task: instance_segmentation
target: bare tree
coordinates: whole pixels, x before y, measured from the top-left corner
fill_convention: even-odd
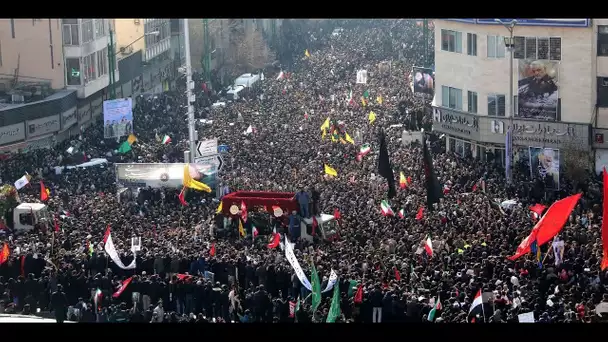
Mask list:
[[[580,149],[578,144],[572,143],[566,143],[560,150],[560,162],[563,166],[564,174],[566,178],[572,183],[575,191],[578,191],[579,185],[583,183],[585,180],[592,164],[592,154],[588,151]]]

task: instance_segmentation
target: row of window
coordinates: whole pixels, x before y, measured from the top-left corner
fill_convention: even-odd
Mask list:
[[[108,74],[109,69],[108,58],[108,51],[107,47],[103,49],[81,58],[66,58],[66,67],[67,81],[68,85],[81,85],[81,73],[84,84],[86,84],[98,78]]]
[[[63,41],[64,45],[73,45],[75,46],[88,43],[98,38],[106,35],[108,26],[107,25],[106,19],[82,19],[80,25],[79,24],[78,19],[62,19],[63,25]]]
[[[561,37],[530,37],[514,36],[514,41],[513,58],[518,59],[532,59],[553,60],[557,61],[561,60]],[[441,29],[441,50],[450,52],[462,53],[462,33],[457,31]],[[487,35],[487,58],[504,58],[506,54],[506,48],[503,36]],[[477,34],[471,33],[467,33],[466,43],[467,45],[467,55],[473,56],[477,56]],[[607,40],[606,49],[608,54],[608,37]]]
[[[153,45],[158,43],[163,40],[171,37],[171,28],[169,19],[150,19],[145,25],[144,32],[146,32],[145,41],[146,47],[149,47]],[[148,34],[153,32],[157,32],[159,34]]]
[[[442,107],[450,108],[462,111],[463,90],[446,86],[442,86]],[[487,99],[487,115],[492,116],[505,117],[506,113],[506,96],[501,94],[488,94]],[[478,114],[478,96],[477,92],[467,91],[467,112],[473,114]],[[514,96],[514,103],[517,103],[517,96]],[[517,114],[517,107],[515,107],[515,114]]]

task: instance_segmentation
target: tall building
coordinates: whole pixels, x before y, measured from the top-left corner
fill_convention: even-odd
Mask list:
[[[62,41],[62,19],[0,19],[0,153],[51,147],[56,142],[68,138],[79,131],[79,125],[85,119],[77,114],[77,96],[75,90],[65,89],[65,65]]]
[[[147,93],[149,92],[158,93],[170,89],[170,83],[174,76],[173,57],[171,53],[171,23],[170,19],[115,19],[115,38],[117,51],[118,65],[124,59],[130,57],[134,54],[141,52],[139,57],[143,70],[141,75],[134,75],[133,94]]]
[[[433,129],[446,135],[447,149],[462,155],[468,155],[482,160],[491,155],[499,162],[506,163],[507,132],[511,131],[512,151],[513,160],[532,160],[530,154],[539,149],[554,149],[559,161],[559,152],[578,151],[596,156],[596,171],[608,162],[608,143],[604,138],[608,131],[608,19],[435,19],[435,98],[433,102]]]

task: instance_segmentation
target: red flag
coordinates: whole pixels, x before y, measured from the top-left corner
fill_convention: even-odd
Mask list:
[[[341,215],[338,209],[336,208],[334,209],[334,213],[333,215],[336,220],[340,220],[341,219]]]
[[[608,175],[604,166],[603,173],[603,206],[604,212],[602,219],[602,236],[603,252],[603,256],[601,264],[601,271],[608,267],[608,221],[605,216],[608,216]]]
[[[394,267],[395,278],[398,282],[399,281],[401,280],[401,276],[400,273],[396,267]]]
[[[424,207],[420,207],[417,213],[415,218],[417,219],[415,220],[421,220],[424,216]]]
[[[247,211],[247,207],[244,202],[243,200],[241,203],[241,216],[243,220],[243,222],[246,222],[247,220],[248,215]]]
[[[108,223],[106,231],[104,234],[104,236],[103,240],[104,244],[106,243],[109,237],[111,232],[110,226]]]
[[[555,202],[550,206],[546,213],[538,222],[534,227],[529,235],[521,242],[516,251],[515,255],[507,258],[512,261],[526,254],[530,251],[530,246],[536,240],[538,248],[549,241],[561,231],[569,216],[579,200],[582,194],[579,193]]]
[[[290,301],[289,304],[289,317],[291,318],[295,317],[295,314],[296,302]]]
[[[216,250],[215,243],[213,243],[210,249],[209,253],[211,257],[214,257],[216,253]]]
[[[472,188],[471,192],[475,192],[477,189],[477,183],[475,183]]]
[[[5,242],[2,250],[0,254],[0,265],[1,265],[8,261],[8,260],[10,256],[10,250],[8,244]]]
[[[49,198],[49,194],[48,196],[47,190],[43,182],[44,181],[40,181],[40,192],[41,190],[40,198],[43,202],[48,200]]]
[[[114,298],[118,298],[126,289],[132,280],[133,278],[133,276],[132,276],[127,279],[123,281],[120,287],[113,295]]]
[[[312,219],[312,234],[310,235],[314,236],[316,235],[316,231],[318,227],[318,222],[315,216],[313,216]]]
[[[59,231],[59,226],[58,222],[57,217],[58,216],[54,215],[54,228],[56,233],[60,232]]]
[[[273,249],[279,246],[280,242],[280,234],[278,233],[274,234],[273,233],[273,237],[270,243],[267,245],[269,249]]]
[[[541,217],[543,212],[544,212],[547,207],[544,205],[540,204],[536,204],[533,206],[529,207],[529,208],[532,212],[533,219],[535,219],[535,220]]]
[[[410,185],[412,184],[412,180],[411,176],[408,176],[407,179],[407,184]]]
[[[354,299],[354,303],[358,304],[363,302],[363,288],[360,284],[355,294]]]
[[[179,199],[181,204],[184,206],[188,206],[188,204],[185,200],[185,195],[186,187],[183,187],[181,191],[178,196]]]
[[[176,274],[177,278],[181,281],[186,281],[191,279],[192,277],[192,275],[186,274]]]
[[[22,255],[20,258],[20,274],[25,277],[25,256]]]

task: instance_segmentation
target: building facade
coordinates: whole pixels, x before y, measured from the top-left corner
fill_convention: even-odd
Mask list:
[[[433,101],[433,129],[446,135],[447,149],[484,160],[489,154],[504,162],[507,132],[511,131],[514,158],[529,158],[530,147],[587,151],[602,154],[601,147],[593,141],[603,141],[599,136],[595,139],[595,130],[608,127],[608,109],[603,112],[598,96],[601,90],[598,83],[602,75],[608,76],[608,67],[600,56],[598,28],[602,27],[603,20],[589,19],[516,19],[515,23],[510,19],[448,19],[435,21],[435,97]],[[509,75],[512,51],[513,74]],[[511,50],[505,44],[513,44]]]

